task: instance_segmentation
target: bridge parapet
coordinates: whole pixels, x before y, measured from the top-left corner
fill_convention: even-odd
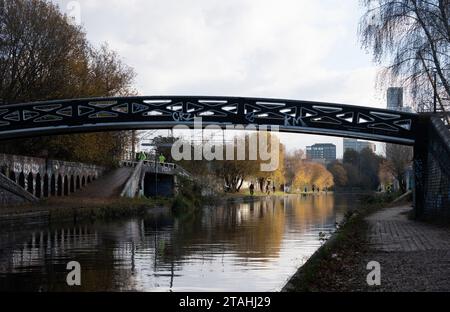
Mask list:
[[[341,104],[279,99],[232,97],[190,96],[149,96],[147,97],[125,97],[78,99],[4,105],[0,110],[0,140],[45,135],[105,130],[164,129],[182,125],[192,128],[196,126],[195,120],[202,117],[202,128],[211,125],[226,127],[230,125],[278,126],[281,131],[348,137],[411,145],[415,143],[417,114],[375,108]]]
[[[14,155],[0,154],[0,173],[37,198],[43,198],[55,196],[67,196],[95,180],[104,173],[105,168],[98,166],[81,163],[61,161],[57,160],[49,160],[42,158]]]
[[[120,195],[123,197],[134,198],[138,193],[140,186],[141,179],[142,175],[143,162],[141,161],[139,162],[122,162],[122,165],[128,167],[134,167],[134,171],[128,179]]]
[[[30,202],[37,202],[38,200],[36,197],[29,193],[13,181],[9,179],[4,175],[0,172],[0,206],[6,206],[12,203],[22,204]]]

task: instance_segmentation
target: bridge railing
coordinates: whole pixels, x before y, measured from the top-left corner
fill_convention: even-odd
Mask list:
[[[147,169],[147,170],[161,174],[167,174],[178,175],[183,176],[188,178],[191,177],[191,174],[179,165],[172,163],[164,163],[156,162],[151,160],[149,161],[142,161],[142,170]],[[125,160],[121,162],[121,167],[135,167],[141,162],[129,160]]]
[[[134,166],[130,166],[135,168],[132,174],[127,181],[121,193],[121,197],[123,197],[134,198],[138,192],[139,188],[139,185],[142,172],[143,162],[142,161],[135,163],[136,162],[131,163],[127,163],[133,165]]]
[[[224,128],[230,125],[239,125],[256,127],[277,126],[281,131],[314,134],[319,134],[372,140],[409,145],[413,145],[417,137],[418,115],[414,113],[402,112],[376,108],[330,103],[281,99],[197,96],[148,96],[144,97],[122,97],[58,100],[7,105],[2,106],[0,113],[0,140],[56,134],[80,133],[103,130],[168,129],[181,124],[195,129],[197,118],[202,118],[202,127],[217,125]]]
[[[152,161],[141,161],[143,162],[143,166],[147,167],[156,168],[164,168],[172,170],[178,169],[180,167],[176,164],[172,163],[163,163]],[[121,161],[121,166],[126,167],[135,167],[140,163],[139,161],[135,161],[125,160],[126,161]]]
[[[165,168],[173,170],[177,169],[178,166],[176,164],[172,163],[164,163],[152,161],[144,161],[144,166],[157,167]]]
[[[36,203],[38,200],[38,198],[28,192],[19,185],[13,181],[12,181],[7,177],[0,172],[0,206],[6,206],[12,203],[12,197],[16,197],[15,201],[25,202],[29,202]]]

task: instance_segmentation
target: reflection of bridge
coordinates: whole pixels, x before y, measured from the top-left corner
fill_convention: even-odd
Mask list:
[[[221,127],[232,125],[278,126],[281,131],[348,137],[409,145],[414,145],[415,184],[415,203],[416,211],[419,215],[434,214],[450,216],[450,134],[439,118],[423,115],[365,107],[327,103],[288,100],[230,97],[196,97],[165,96],[161,97],[134,97],[77,99],[8,105],[0,107],[0,139],[13,139],[19,137],[29,137],[41,135],[110,130],[141,129],[161,129],[181,125],[194,127],[195,118],[202,118],[203,126],[214,125]]]

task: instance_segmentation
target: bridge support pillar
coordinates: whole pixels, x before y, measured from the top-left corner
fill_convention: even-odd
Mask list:
[[[426,179],[427,171],[428,156],[427,145],[427,140],[429,136],[429,127],[430,119],[420,115],[417,125],[417,138],[414,147],[414,158],[413,163],[414,179],[414,183],[413,202],[414,208],[415,218],[420,218],[423,216],[425,209]]]
[[[418,124],[414,149],[414,175],[415,179],[414,194],[414,205],[416,218],[423,219],[445,219],[450,220],[450,133],[442,121],[437,117],[426,115],[421,115],[418,120]]]

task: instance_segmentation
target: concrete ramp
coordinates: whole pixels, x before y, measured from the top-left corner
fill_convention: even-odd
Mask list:
[[[36,197],[29,193],[19,185],[13,181],[9,179],[4,175],[0,172],[0,206],[15,205],[17,204],[34,203],[38,201]]]
[[[126,167],[122,167],[113,170],[103,176],[97,180],[88,185],[83,189],[71,195],[71,197],[90,198],[108,198],[119,197],[122,191],[125,184],[132,174],[133,174],[134,168]]]

